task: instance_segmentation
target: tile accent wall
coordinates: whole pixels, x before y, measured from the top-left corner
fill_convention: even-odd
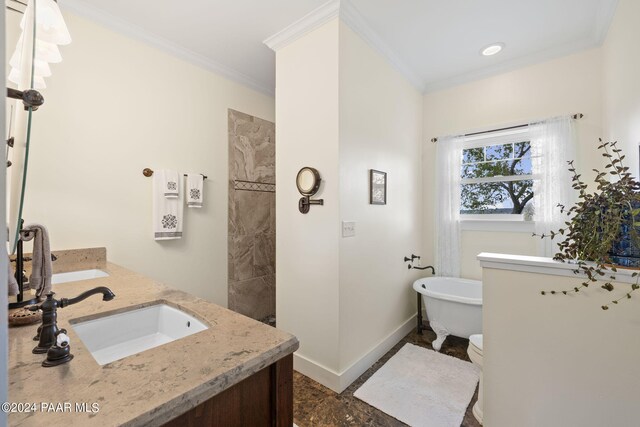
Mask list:
[[[228,114],[229,148],[229,211],[228,228],[228,305],[230,309],[258,320],[275,315],[275,124],[240,112],[229,109]]]

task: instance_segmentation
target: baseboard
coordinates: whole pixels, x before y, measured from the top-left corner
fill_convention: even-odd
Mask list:
[[[413,315],[359,359],[341,373],[339,379],[341,392],[345,389],[359,377],[377,361],[383,356],[410,332],[416,327],[416,315]]]
[[[416,326],[416,314],[412,316],[350,366],[339,373],[316,362],[298,353],[294,353],[294,369],[304,375],[314,380],[338,393],[342,392],[411,331]]]
[[[330,389],[339,393],[340,384],[339,380],[340,376],[337,372],[318,363],[296,352],[294,354],[294,370],[308,377]]]

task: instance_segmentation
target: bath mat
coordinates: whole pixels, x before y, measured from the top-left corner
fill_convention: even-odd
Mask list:
[[[424,348],[407,343],[355,392],[354,396],[393,417],[413,427],[460,427],[467,408],[474,394],[479,378],[479,369],[471,363]]]

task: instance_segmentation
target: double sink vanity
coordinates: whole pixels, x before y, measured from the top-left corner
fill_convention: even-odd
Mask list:
[[[48,369],[41,366],[45,355],[31,353],[37,342],[33,340],[38,325],[12,327],[9,332],[9,401],[23,405],[8,414],[11,426],[45,425],[85,426],[200,425],[266,425],[291,426],[293,422],[293,369],[292,354],[298,347],[298,340],[291,335],[181,291],[169,288],[146,277],[106,261],[106,254],[104,259],[74,265],[75,270],[55,274],[53,288],[56,299],[71,298],[96,287],[108,287],[117,297],[105,302],[99,296],[92,296],[77,304],[57,309],[57,326],[67,330],[73,360]]]

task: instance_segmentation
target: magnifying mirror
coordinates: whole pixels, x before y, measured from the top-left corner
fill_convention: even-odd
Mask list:
[[[311,200],[310,197],[316,194],[320,186],[321,180],[319,172],[315,168],[307,167],[303,167],[298,173],[296,179],[296,183],[298,190],[303,196],[299,201],[298,207],[300,212],[304,214],[308,213],[311,205],[323,205],[323,199]]]
[[[309,197],[313,195],[318,191],[321,181],[319,173],[315,168],[308,167],[304,167],[298,172],[296,180],[296,184],[299,192],[304,196]]]

